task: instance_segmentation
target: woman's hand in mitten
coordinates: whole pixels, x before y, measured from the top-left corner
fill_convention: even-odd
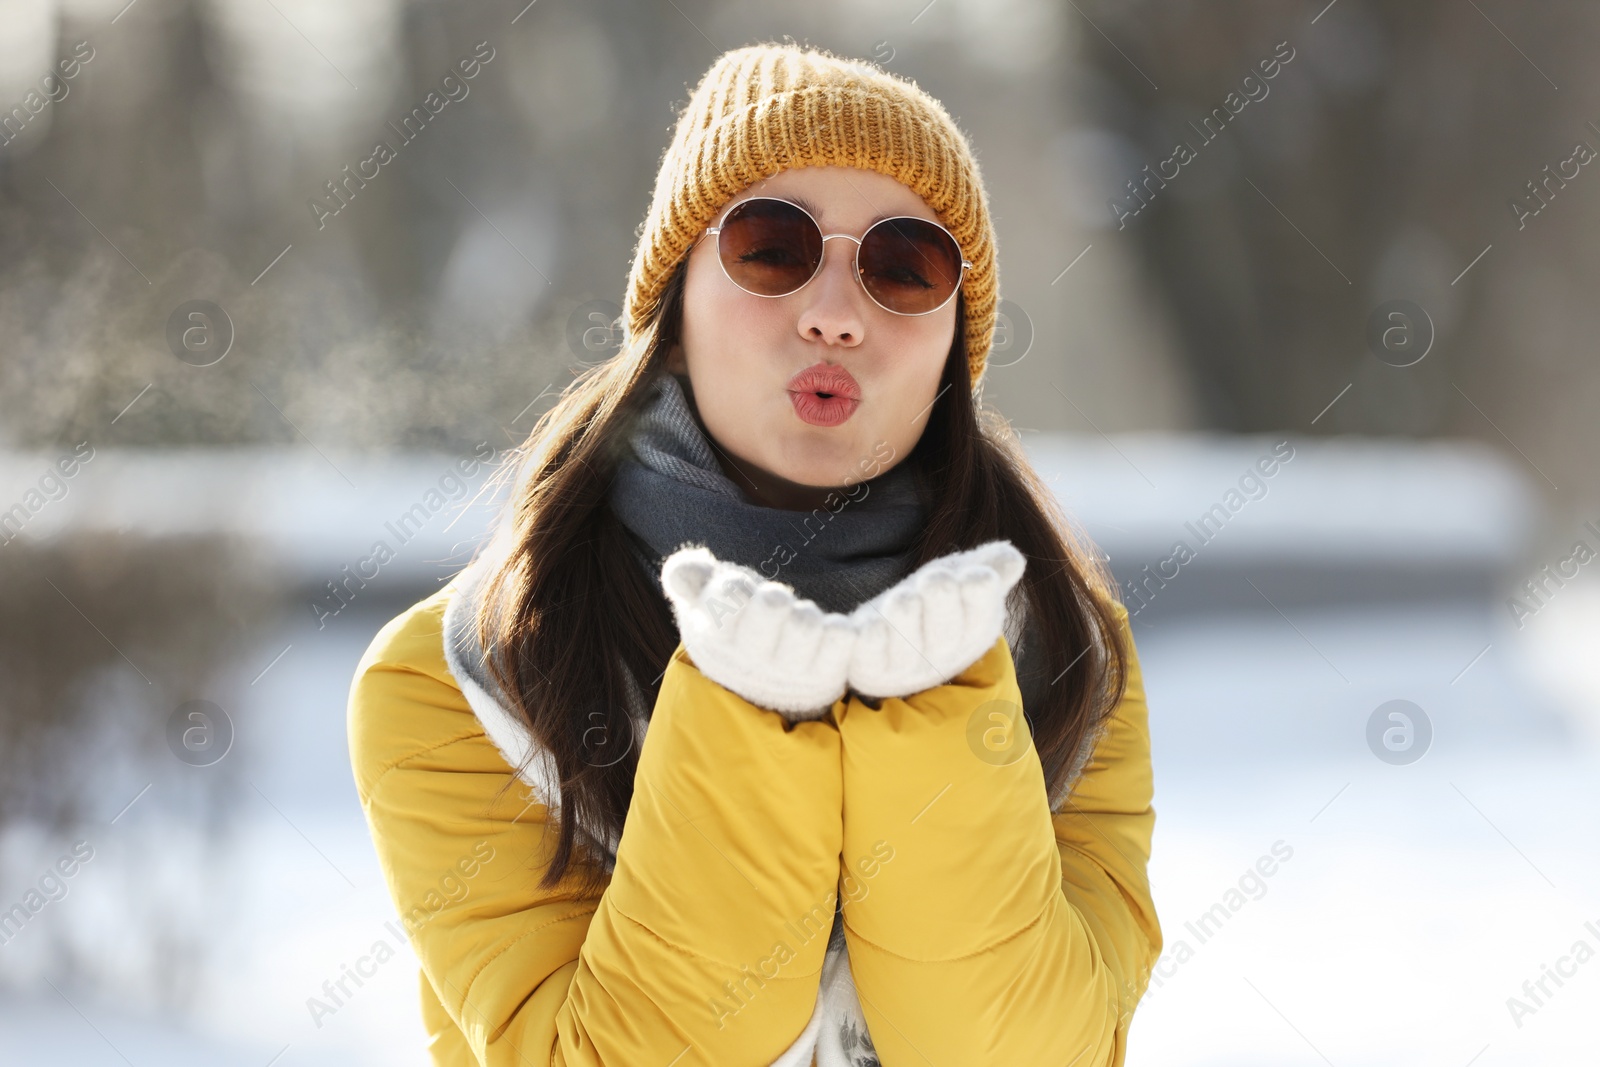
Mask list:
[[[683,644],[701,673],[752,703],[778,712],[791,721],[822,718],[844,691],[856,630],[845,614],[823,612],[814,601],[798,598],[789,585],[766,579],[752,568],[718,560],[706,547],[696,546],[677,550],[664,561],[661,581],[674,610]]]
[[[1007,540],[996,540],[966,551],[953,553],[928,562],[891,588],[858,606],[850,616],[859,630],[847,677],[849,687],[868,697],[895,697],[909,695],[948,681],[971,665],[993,646],[1005,627],[1007,595],[1023,574],[1027,559]]]

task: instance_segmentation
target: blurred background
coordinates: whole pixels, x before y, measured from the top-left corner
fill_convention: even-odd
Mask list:
[[[6,0],[0,11],[0,1058],[9,1064],[424,1064],[415,958],[400,938],[350,777],[343,716],[354,665],[378,627],[463,566],[496,504],[480,490],[496,457],[524,436],[578,367],[609,356],[632,246],[678,106],[721,50],[785,37],[881,64],[940,98],[976,147],[998,228],[1003,302],[984,397],[1012,420],[1062,502],[1109,558],[1133,615],[1151,710],[1158,815],[1151,872],[1167,945],[1133,1029],[1129,1065],[1594,1064],[1600,941],[1600,496],[1597,360],[1600,84],[1593,5],[1454,0],[1217,3],[1012,0],[405,3],[398,0]],[[311,1002],[382,941],[384,963],[331,1014]]]

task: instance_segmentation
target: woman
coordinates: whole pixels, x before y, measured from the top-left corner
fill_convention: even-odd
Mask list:
[[[1153,814],[1144,695],[1125,610],[1000,421],[981,421],[976,389],[993,334],[997,289],[994,239],[981,178],[967,142],[943,108],[913,84],[824,52],[764,44],[720,56],[693,93],[663,160],[629,279],[621,354],[584,372],[536,427],[514,465],[515,486],[493,537],[451,583],[385,625],[357,668],[348,718],[355,778],[388,884],[422,965],[421,997],[435,1062],[442,1065],[1121,1064],[1130,1020],[1162,941],[1146,878]]]

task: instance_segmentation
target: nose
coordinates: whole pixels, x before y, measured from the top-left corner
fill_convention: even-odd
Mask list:
[[[823,261],[818,273],[798,294],[804,301],[797,319],[797,330],[809,341],[819,341],[831,346],[856,347],[864,340],[867,295],[855,276],[855,256],[857,245],[852,239],[837,240],[830,246],[825,238]]]

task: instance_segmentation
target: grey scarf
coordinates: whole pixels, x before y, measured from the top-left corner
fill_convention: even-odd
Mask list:
[[[782,581],[826,611],[847,612],[905,576],[910,570],[912,544],[927,515],[908,463],[899,463],[881,475],[869,477],[833,495],[825,506],[809,512],[765,507],[748,501],[738,485],[724,474],[677,377],[664,373],[654,384],[650,402],[638,418],[608,496],[609,508],[632,534],[636,553],[660,592],[659,571],[666,556],[685,544],[705,544],[718,559],[750,566],[769,578]],[[867,458],[862,465],[863,475],[881,469],[883,463]]]

